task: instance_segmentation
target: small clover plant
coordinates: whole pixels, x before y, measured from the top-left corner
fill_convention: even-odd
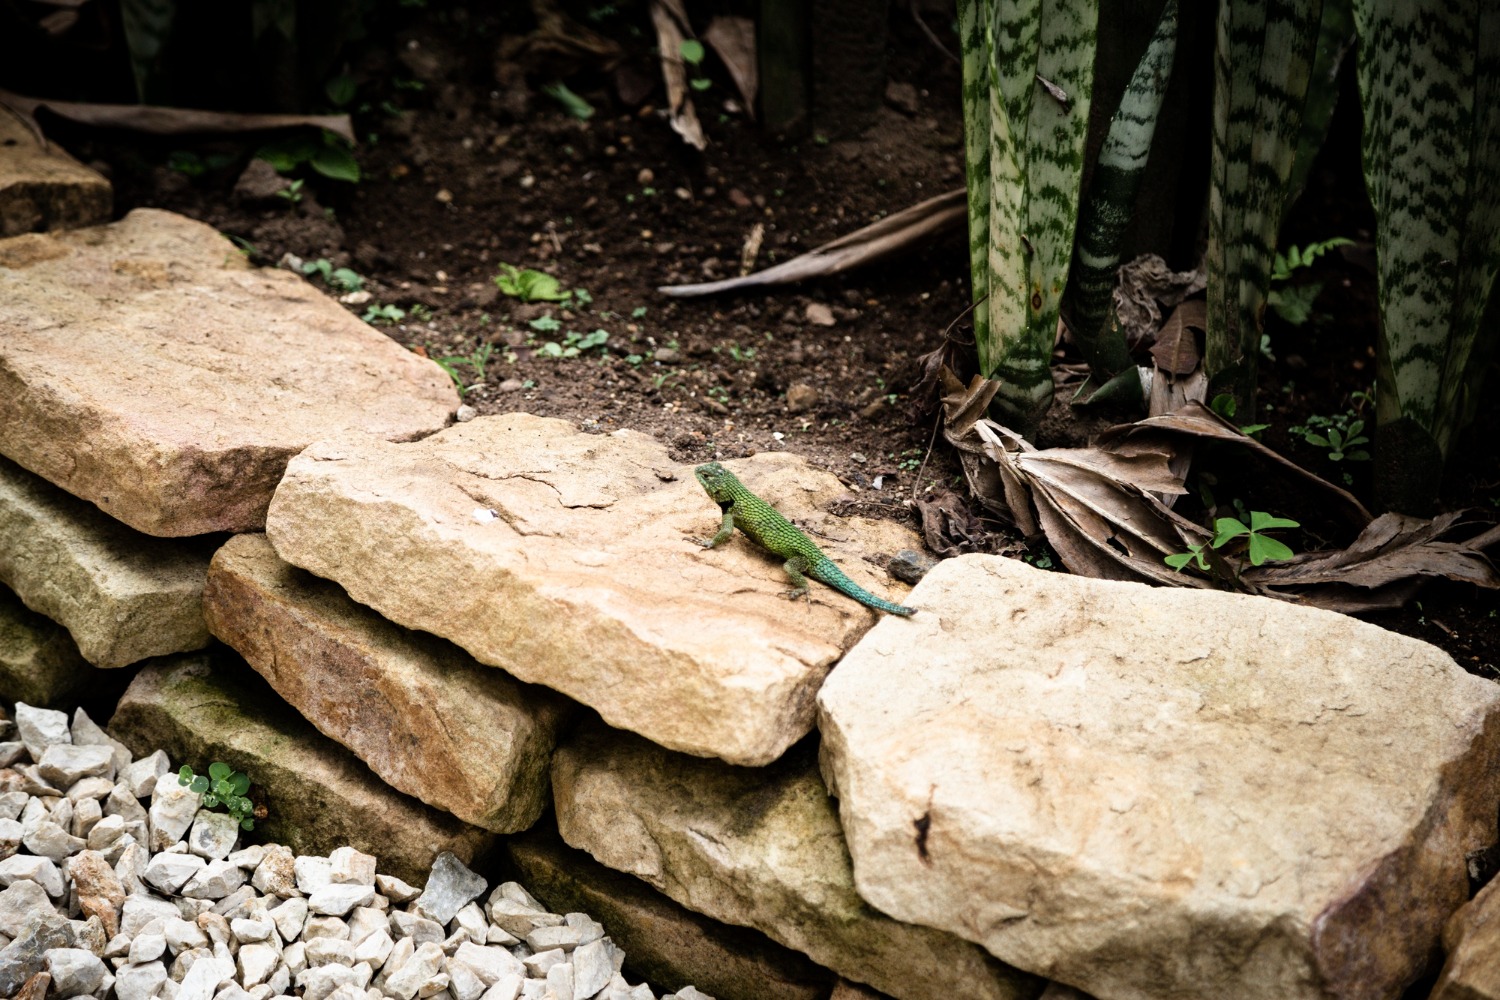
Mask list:
[[[1361,446],[1370,444],[1370,439],[1364,435],[1365,420],[1355,419],[1352,414],[1340,414],[1332,417],[1314,416],[1309,418],[1307,424],[1290,427],[1288,432],[1299,436],[1310,445],[1327,450],[1329,461],[1370,461],[1370,453]]]
[[[251,782],[243,771],[235,771],[227,764],[217,761],[209,765],[208,776],[196,775],[189,765],[183,765],[178,773],[179,784],[202,796],[201,803],[203,807],[211,809],[222,805],[245,831],[254,830],[254,807],[247,795]]]
[[[1219,550],[1237,539],[1244,538],[1250,563],[1257,567],[1268,561],[1282,561],[1293,557],[1294,551],[1283,543],[1262,533],[1274,529],[1300,527],[1300,523],[1290,519],[1277,517],[1262,511],[1250,511],[1250,525],[1234,517],[1217,518],[1215,522],[1216,533],[1213,539],[1205,545],[1193,545],[1185,552],[1165,557],[1165,563],[1179,572],[1191,563],[1206,573],[1211,569],[1206,554],[1207,549]]]

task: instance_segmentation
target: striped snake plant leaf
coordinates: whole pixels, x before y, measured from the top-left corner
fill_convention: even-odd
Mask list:
[[[1155,32],[1122,95],[1120,104],[1112,119],[1094,171],[1089,197],[1079,221],[1079,233],[1067,292],[1070,329],[1091,368],[1091,383],[1102,383],[1131,364],[1129,355],[1118,326],[1111,332],[1107,324],[1124,231],[1131,219],[1139,184],[1145,170],[1159,114],[1171,77],[1177,39],[1177,1],[1167,0]]]
[[[1493,188],[1500,175],[1500,10],[1492,0],[1354,0],[1354,17],[1360,41],[1357,70],[1365,121],[1363,149],[1366,184],[1377,215],[1378,298],[1382,330],[1377,355],[1377,465],[1384,455],[1430,485],[1474,404],[1482,369],[1474,359],[1487,356],[1494,345],[1475,345],[1482,316],[1500,266],[1500,197]]]
[[[1275,3],[1224,0],[1219,7],[1215,56],[1208,251],[1208,312],[1205,361],[1211,396],[1227,392],[1233,397],[1243,419],[1253,414],[1261,322],[1275,246],[1319,33],[1321,0],[1279,0]]]
[[[1339,94],[1338,78],[1346,56],[1350,54],[1355,40],[1352,0],[1323,0],[1317,46],[1291,175],[1286,189],[1284,209],[1289,210],[1304,190],[1311,167],[1325,141]]]
[[[1028,432],[1040,419],[1052,399],[1051,361],[1061,299],[1071,260],[1091,94],[1098,12],[1096,0],[991,0],[986,25],[990,87],[988,336],[977,344],[981,372],[1002,382],[995,405]]]
[[[990,128],[988,20],[990,0],[958,0],[958,20],[962,57],[962,98],[964,121],[970,267],[972,299],[977,306],[989,293],[988,249],[990,185],[989,166]],[[989,339],[988,310],[976,307],[972,314],[976,343],[987,343]]]

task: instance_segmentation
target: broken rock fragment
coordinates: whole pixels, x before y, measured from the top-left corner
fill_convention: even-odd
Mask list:
[[[104,177],[75,160],[55,144],[43,144],[21,119],[7,111],[0,118],[0,238],[38,230],[74,228],[107,221],[111,209],[112,187]]]
[[[84,659],[104,669],[125,666],[153,656],[199,649],[210,641],[203,619],[201,596],[212,545],[196,539],[166,541],[141,534],[103,514],[100,510],[7,460],[0,457],[0,581],[10,587],[27,607],[67,627]],[[0,425],[4,425],[5,390],[0,386]],[[5,334],[0,328],[0,369],[3,365]]]

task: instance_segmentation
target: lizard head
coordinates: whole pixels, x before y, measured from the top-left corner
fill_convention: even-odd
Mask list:
[[[694,471],[695,477],[711,498],[718,500],[728,495],[733,483],[737,482],[735,476],[717,462],[713,462],[697,466]]]

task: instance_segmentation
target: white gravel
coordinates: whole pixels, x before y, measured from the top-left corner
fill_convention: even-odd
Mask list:
[[[326,858],[295,855],[280,844],[239,846],[239,829],[228,815],[199,808],[198,796],[181,786],[164,751],[136,760],[79,710],[74,716],[17,703],[13,741],[0,743],[0,779],[0,996],[152,1000],[280,1000],[372,1000],[713,1000],[691,986],[660,999],[646,984],[630,986],[620,973],[624,954],[585,913],[552,914],[514,881],[490,887],[451,853],[440,854],[424,887],[377,872],[377,858],[343,846]]]

